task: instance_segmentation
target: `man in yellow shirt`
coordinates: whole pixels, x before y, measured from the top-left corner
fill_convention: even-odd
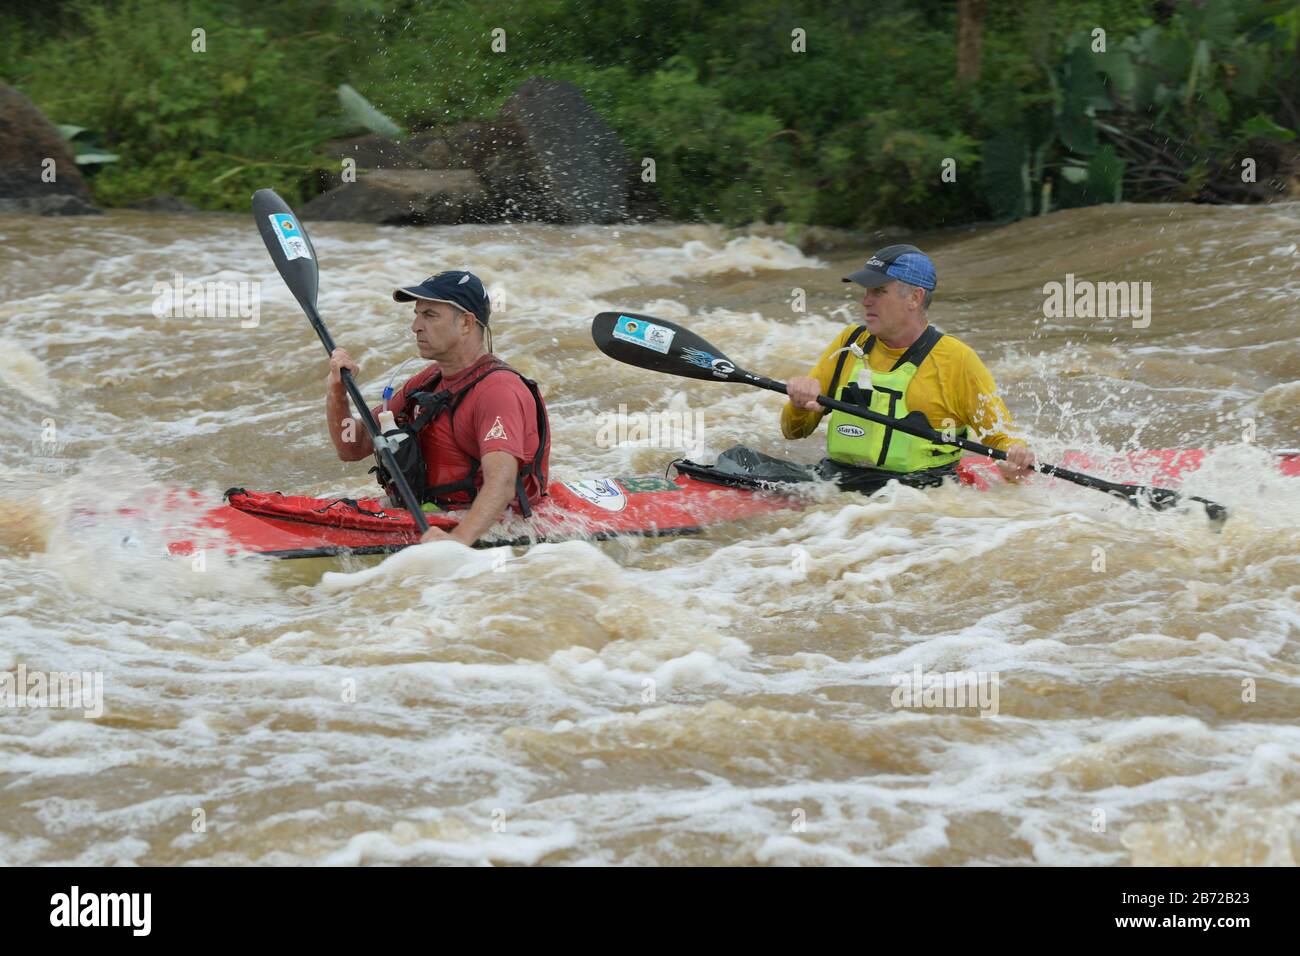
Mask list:
[[[990,373],[970,346],[928,325],[927,312],[937,281],[933,262],[914,245],[892,245],[876,253],[864,267],[843,280],[864,286],[865,324],[847,327],[826,350],[808,375],[787,381],[789,401],[782,410],[781,425],[786,439],[803,438],[815,431],[826,412],[815,400],[822,394],[896,418],[907,418],[953,436],[970,438],[1006,452],[1009,461],[997,463],[1004,476],[1015,481],[1028,472],[1035,458],[1023,440],[1011,436],[1012,421]],[[856,416],[834,410],[828,423],[827,454],[818,471],[848,488],[875,490],[891,478],[919,487],[937,484],[954,473],[961,449],[930,442]]]

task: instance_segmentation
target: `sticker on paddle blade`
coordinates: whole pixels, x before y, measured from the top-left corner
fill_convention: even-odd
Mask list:
[[[292,214],[273,213],[269,215],[273,230],[284,252],[286,259],[291,260],[299,258],[311,259],[312,255],[304,237]]]
[[[644,347],[667,355],[675,334],[674,330],[643,320],[621,315],[614,326],[612,333],[615,339]]]
[[[564,482],[564,487],[582,500],[608,511],[617,512],[626,509],[628,499],[614,479],[605,478]]]

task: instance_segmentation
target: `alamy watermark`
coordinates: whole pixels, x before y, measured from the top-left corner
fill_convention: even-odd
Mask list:
[[[997,716],[999,706],[999,692],[1000,672],[966,671],[924,672],[918,663],[911,672],[892,675],[890,682],[895,688],[891,695],[891,704],[897,708],[948,709],[977,708],[981,718]]]
[[[53,418],[47,417],[41,421],[41,436],[39,440],[33,440],[32,449],[29,460],[34,470],[52,474],[64,474],[68,469],[68,463],[63,456],[68,444],[59,441],[57,423]]]
[[[151,289],[154,296],[152,311],[156,318],[203,318],[207,319],[240,318],[240,328],[256,328],[260,321],[260,280],[229,281],[209,280],[186,280],[182,273],[178,272],[173,275],[171,283],[156,281]]]
[[[1044,300],[1043,316],[1047,318],[1132,318],[1132,328],[1146,328],[1150,325],[1152,310],[1152,283],[1148,281],[1112,282],[1096,282],[1076,279],[1073,273],[1067,273],[1064,283],[1050,280],[1043,287]]]
[[[67,893],[57,893],[50,897],[51,912],[49,918],[50,925],[56,927],[128,927],[134,936],[148,936],[151,931],[151,914],[152,894],[147,892],[98,893],[81,891],[79,886],[74,884]]]
[[[103,696],[104,678],[102,672],[55,672],[29,671],[25,664],[20,663],[15,672],[0,671],[0,706],[17,709],[38,709],[53,708],[72,709],[81,708],[85,717],[93,719],[103,715]]]
[[[703,411],[671,410],[652,412],[629,412],[626,404],[620,404],[616,413],[607,416],[597,430],[595,442],[598,448],[610,448],[628,445],[667,449],[693,448],[704,443],[705,424]]]

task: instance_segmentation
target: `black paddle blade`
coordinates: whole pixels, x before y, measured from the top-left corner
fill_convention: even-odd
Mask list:
[[[1228,514],[1226,507],[1199,496],[1183,496],[1171,490],[1157,487],[1143,487],[1132,501],[1137,504],[1148,503],[1154,510],[1161,511],[1177,507],[1185,500],[1195,501],[1202,505],[1208,518],[1213,522],[1220,523],[1226,521]]]
[[[271,189],[261,189],[254,194],[252,208],[259,231],[278,271],[301,306],[310,316],[315,314],[319,277],[319,269],[314,248],[301,222],[286,203]]]
[[[717,348],[690,330],[663,319],[629,312],[603,312],[594,317],[591,330],[594,342],[601,351],[620,362],[646,369],[690,378],[713,381],[746,381],[747,373],[737,367]]]

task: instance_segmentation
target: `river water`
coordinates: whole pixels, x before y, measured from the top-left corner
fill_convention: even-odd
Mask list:
[[[1289,864],[1300,856],[1300,480],[1279,477],[1268,450],[1300,445],[1300,204],[1264,208],[1118,205],[1067,212],[1013,225],[919,237],[937,261],[941,283],[930,318],[980,352],[1040,456],[1172,446],[1214,449],[1186,487],[1232,509],[1220,532],[1196,512],[1149,513],[1073,485],[887,491],[871,499],[820,492],[804,508],[677,539],[558,543],[502,553],[436,543],[383,559],[301,563],[163,556],[158,526],[142,515],[129,530],[77,520],[78,509],[111,510],[168,488],[195,488],[215,503],[230,485],[318,494],[368,492],[367,464],[336,461],[323,418],[325,355],[245,216],[118,213],[87,219],[0,218],[0,671],[102,673],[103,716],[72,708],[0,708],[0,859],[7,863],[826,864]],[[369,398],[413,355],[407,307],[390,302],[391,289],[443,268],[471,268],[505,295],[494,319],[498,353],[541,382],[552,412],[555,478],[655,472],[686,450],[707,457],[737,442],[807,461],[819,458],[819,437],[786,444],[778,434],[779,396],[741,386],[690,382],[614,364],[591,345],[590,317],[612,307],[684,321],[750,370],[782,378],[801,373],[860,307],[840,278],[872,250],[845,249],[812,258],[774,237],[732,236],[713,226],[382,228],[309,223],[322,269],[320,310],[336,339],[358,358]],[[1121,318],[1044,317],[1044,283],[1076,279],[1151,282],[1149,326]],[[155,283],[260,280],[259,321],[155,315]],[[997,673],[997,710],[896,706],[896,681],[919,671]],[[597,435],[621,403],[630,412],[679,412],[706,425],[698,448],[600,447]]]

